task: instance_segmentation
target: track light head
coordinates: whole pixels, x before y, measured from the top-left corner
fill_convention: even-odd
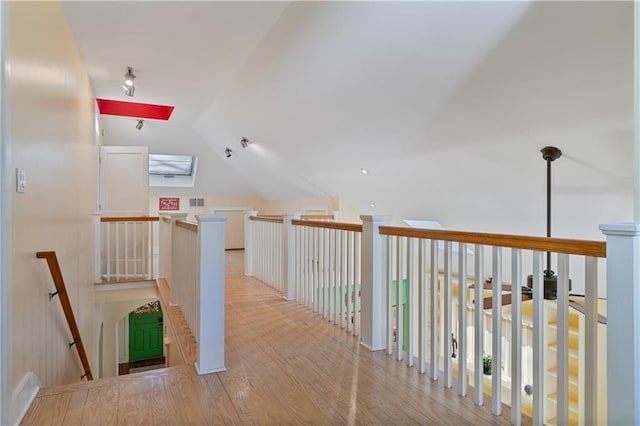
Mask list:
[[[141,130],[144,124],[144,121],[142,120],[138,120],[137,125],[136,123],[136,128],[137,130]]]
[[[225,148],[225,154],[227,158],[230,158],[232,155],[232,151],[229,147]]]
[[[243,149],[247,149],[249,144],[251,143],[247,138],[243,137],[240,142]]]
[[[135,91],[134,81],[135,77],[135,76],[132,71],[132,67],[127,67],[126,72],[124,76],[125,78],[123,83],[122,86],[125,92],[126,97],[127,96],[133,96]]]

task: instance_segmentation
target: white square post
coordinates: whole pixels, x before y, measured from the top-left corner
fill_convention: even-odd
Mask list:
[[[608,424],[640,424],[640,224],[614,224],[610,225],[601,225],[600,230],[607,236],[607,405]]]
[[[199,329],[197,338],[198,346],[196,368],[199,375],[223,371],[226,370],[224,363],[225,294],[225,228],[227,215],[196,215],[199,226],[198,230],[197,245],[199,256],[197,256],[197,283],[199,287]]]
[[[248,211],[244,211],[244,260],[245,276],[253,276],[253,250],[254,252],[253,243],[253,229],[252,222],[250,218],[258,214],[258,211],[252,210]]]
[[[300,213],[286,213],[283,215],[282,238],[282,251],[283,293],[285,300],[289,301],[294,300],[296,296],[295,291],[296,287],[295,282],[296,277],[295,272],[295,256],[296,252],[295,235],[292,221],[295,219],[300,219]]]
[[[385,349],[386,345],[385,333],[386,329],[386,294],[384,284],[383,267],[386,263],[385,254],[386,247],[382,245],[382,237],[379,233],[379,227],[389,225],[392,217],[388,215],[360,215],[363,225],[361,241],[361,344],[373,351]]]

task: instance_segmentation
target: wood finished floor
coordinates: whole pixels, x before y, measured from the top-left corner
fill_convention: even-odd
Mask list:
[[[440,425],[489,424],[510,424],[509,409],[505,406],[501,417],[490,414],[490,399],[483,408],[475,406],[472,397],[460,398],[453,389],[443,389],[442,385],[380,351],[371,352],[360,346],[357,339],[293,302],[286,303],[278,293],[258,281],[243,276],[242,251],[227,251],[226,308],[226,372],[198,377],[193,366],[187,365],[89,382],[82,382],[41,390],[24,419],[22,425],[74,424],[191,425],[212,424],[322,424],[334,425],[357,424],[436,424]]]

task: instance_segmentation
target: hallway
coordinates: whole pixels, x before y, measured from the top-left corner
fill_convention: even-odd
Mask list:
[[[293,302],[285,303],[278,293],[256,280],[243,276],[243,251],[226,251],[226,372],[197,377],[193,366],[181,366],[41,390],[24,419],[23,425],[64,424],[319,424],[509,424],[509,407],[503,407],[502,417],[492,416],[488,403],[483,407],[475,407],[472,398],[458,397],[454,389],[444,389],[414,368],[410,368],[381,351],[371,352],[360,346],[357,339]]]

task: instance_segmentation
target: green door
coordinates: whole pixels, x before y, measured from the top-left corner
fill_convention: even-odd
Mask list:
[[[129,361],[158,357],[163,356],[163,316],[159,302],[153,302],[144,306],[129,314]]]

